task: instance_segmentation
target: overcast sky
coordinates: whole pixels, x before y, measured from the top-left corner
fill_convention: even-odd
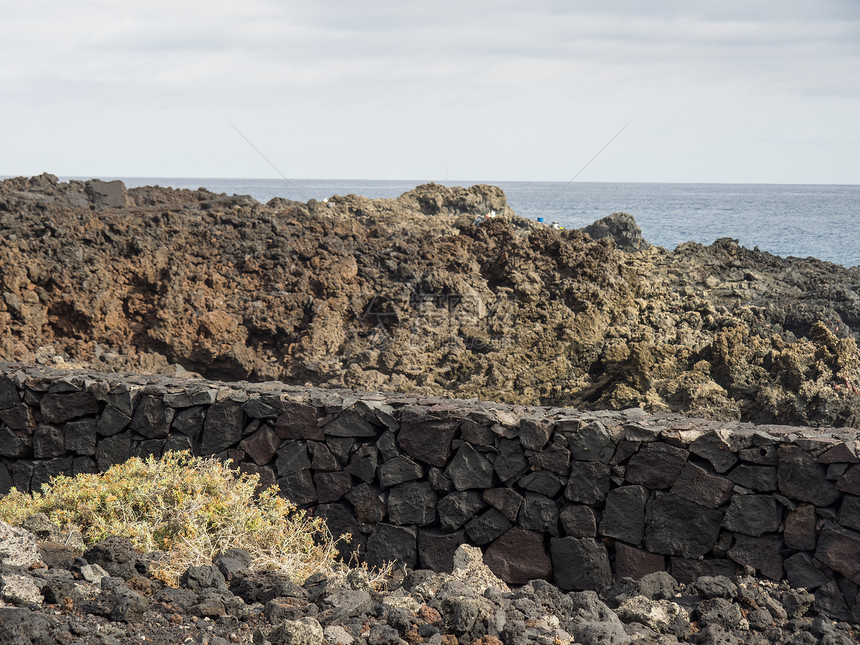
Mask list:
[[[625,0],[577,1],[437,0],[433,2],[321,0],[303,2],[264,0],[75,0],[0,0],[0,175],[54,174],[79,176],[274,177],[278,175],[231,126],[233,122],[287,177],[443,180],[568,180],[629,120],[630,125],[580,177],[582,181],[838,183],[860,184],[860,0]]]

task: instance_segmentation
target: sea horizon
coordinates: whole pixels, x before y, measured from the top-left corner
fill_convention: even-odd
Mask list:
[[[115,180],[170,180],[193,181],[199,180],[234,181],[289,182],[410,182],[420,185],[426,183],[450,183],[454,185],[493,185],[499,183],[576,184],[627,184],[650,185],[705,185],[728,186],[732,185],[747,186],[797,186],[860,187],[860,183],[826,182],[769,182],[747,181],[674,181],[670,180],[658,181],[622,180],[612,181],[607,180],[531,179],[460,179],[443,178],[423,179],[409,178],[325,177],[290,177],[285,180],[280,177],[236,176],[195,176],[173,175],[104,175],[93,174],[81,175],[58,174],[47,170],[42,173],[28,174],[19,174],[0,173],[0,180],[22,177],[29,178],[45,173],[57,176],[60,181]]]
[[[95,177],[59,175],[61,181],[95,179],[123,181],[128,188],[151,186],[191,189],[204,188],[216,193],[249,195],[263,204],[276,197],[305,202],[311,199],[321,200],[336,195],[354,194],[373,199],[398,197],[419,185],[430,183],[446,186],[494,185],[504,190],[509,205],[517,215],[570,228],[581,228],[614,212],[626,212],[632,214],[647,241],[671,250],[686,242],[709,244],[720,238],[735,238],[743,247],[759,249],[783,257],[812,257],[850,267],[860,265],[860,233],[853,233],[860,218],[860,184],[792,184],[770,183],[541,181],[448,180],[442,179],[329,179],[101,176]]]

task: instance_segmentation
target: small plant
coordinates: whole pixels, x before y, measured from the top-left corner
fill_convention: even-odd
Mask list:
[[[113,535],[128,537],[136,548],[145,552],[162,552],[150,567],[154,576],[173,586],[188,566],[206,564],[219,552],[231,547],[244,548],[252,554],[254,569],[280,569],[299,582],[315,572],[329,572],[335,565],[337,554],[336,543],[321,519],[312,517],[278,495],[274,486],[255,495],[259,477],[240,473],[218,459],[193,457],[187,452],[168,452],[161,460],[133,458],[100,474],[81,474],[74,477],[59,476],[42,486],[42,492],[26,495],[14,489],[0,501],[0,519],[17,526],[33,513],[43,512],[60,527],[76,527],[82,532],[86,543],[93,544]]]

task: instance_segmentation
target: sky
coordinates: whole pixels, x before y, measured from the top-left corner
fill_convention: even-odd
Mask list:
[[[860,184],[860,2],[856,0],[598,0],[436,0],[432,2],[321,0],[303,2],[264,0],[75,0],[0,0],[0,175],[53,174],[90,177],[265,177],[367,179],[567,181],[629,123],[579,176],[580,181]]]

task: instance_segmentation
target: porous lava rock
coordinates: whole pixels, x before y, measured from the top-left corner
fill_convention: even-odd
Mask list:
[[[709,246],[686,242],[673,251],[646,244],[631,216],[617,213],[582,231],[556,230],[516,216],[499,188],[422,185],[396,199],[369,199],[351,195],[304,203],[277,198],[263,205],[248,197],[150,187],[125,190],[120,182],[61,182],[48,174],[0,181],[0,360],[82,366],[103,371],[198,373],[208,378],[309,384],[585,408],[671,410],[722,420],[833,426],[860,424],[860,364],[854,336],[860,325],[860,271],[813,259],[781,258],[721,238]],[[3,417],[9,426],[29,424],[0,390]],[[158,434],[158,420],[137,420],[135,426]],[[115,423],[100,430],[117,433],[124,423],[118,412]],[[14,452],[14,437],[6,437],[3,450]]]

